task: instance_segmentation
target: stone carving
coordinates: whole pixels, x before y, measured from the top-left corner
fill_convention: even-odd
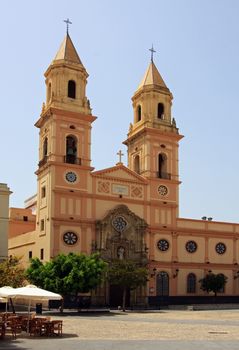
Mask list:
[[[134,198],[142,198],[143,196],[143,190],[141,186],[137,186],[133,185],[131,187],[131,196]]]
[[[110,191],[110,182],[99,181],[98,184],[98,192],[103,193],[109,193]]]
[[[145,240],[146,231],[148,226],[145,220],[134,214],[126,205],[118,205],[112,210],[110,210],[102,220],[96,221],[95,241],[92,245],[92,252],[99,252],[102,258],[110,264],[115,260],[121,261],[128,260],[134,261],[138,266],[147,266],[148,262],[147,250]],[[110,303],[110,292],[111,288],[107,280],[104,285],[100,286],[93,296],[95,304],[96,303],[102,304],[102,296],[104,295],[106,304]],[[137,303],[142,304],[142,300],[147,303],[146,297],[147,293],[146,288],[139,288],[130,296],[132,304]]]
[[[124,258],[125,252],[125,248],[123,246],[119,246],[121,247],[118,247],[117,252],[118,258],[121,260],[125,259]]]
[[[147,264],[147,255],[145,241],[145,235],[147,227],[148,226],[144,219],[139,217],[129,210],[127,206],[123,205],[120,205],[108,212],[105,218],[96,222],[96,232],[97,250],[101,252],[101,257],[109,261],[115,259],[128,259],[136,261],[142,264]]]

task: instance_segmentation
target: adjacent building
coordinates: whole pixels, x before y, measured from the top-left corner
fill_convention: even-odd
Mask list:
[[[8,254],[8,242],[9,222],[9,197],[12,192],[10,190],[6,183],[0,183],[0,261],[1,261],[7,258]]]

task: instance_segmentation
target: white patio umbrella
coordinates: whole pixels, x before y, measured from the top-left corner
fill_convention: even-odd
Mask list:
[[[23,298],[31,300],[61,300],[62,298],[63,297],[59,294],[48,291],[44,289],[42,289],[34,285],[27,285],[27,286],[14,289],[14,293],[13,293],[15,298]],[[1,293],[0,295],[1,297]]]
[[[27,327],[29,332],[29,325],[30,313],[31,301],[34,300],[61,300],[62,296],[59,294],[48,291],[37,287],[38,286],[32,285],[27,285],[27,286],[14,289],[14,294],[13,298],[17,299],[18,298],[27,299],[28,301],[28,325]]]
[[[18,298],[27,299],[29,302],[28,308],[28,312],[30,313],[30,309],[31,301],[34,300],[61,300],[62,298],[61,294],[54,293],[38,287],[34,285],[27,285],[27,286],[14,289],[14,294],[13,298],[17,299]]]
[[[5,286],[0,288],[0,302],[6,303],[6,311],[7,313],[8,305],[8,299],[12,297],[13,297],[14,293],[14,288],[10,286]]]
[[[10,298],[14,296],[15,294],[15,289],[13,287],[7,286],[3,286],[5,287],[1,287],[0,290],[0,297],[3,298]]]
[[[13,299],[21,298],[29,300],[29,306],[32,299],[33,300],[61,300],[62,296],[59,294],[55,293],[39,288],[34,285],[26,285],[28,286],[17,288],[13,288],[8,286],[2,287],[0,289],[0,297],[5,298],[15,298]]]

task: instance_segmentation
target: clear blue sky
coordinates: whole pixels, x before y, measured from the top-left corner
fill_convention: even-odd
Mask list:
[[[219,221],[239,222],[238,154],[239,140],[239,1],[235,0],[110,0],[57,0],[45,1],[10,0],[1,2],[1,52],[0,56],[1,78],[0,91],[1,101],[0,128],[0,182],[6,182],[14,192],[11,197],[11,206],[23,206],[24,200],[36,192],[36,177],[33,172],[37,169],[38,157],[38,132],[33,123],[38,119],[45,96],[44,73],[57,51],[65,35],[64,19],[69,17],[72,22],[70,34],[77,50],[89,74],[87,92],[94,113],[98,118],[93,127],[92,144],[92,163],[97,170],[114,165],[117,160],[116,152],[121,148],[127,153],[121,143],[126,137],[129,125],[133,117],[131,99],[150,61],[149,49],[153,43],[156,50],[155,63],[174,96],[173,113],[180,131],[186,137],[181,141],[180,152],[180,176],[182,183],[180,190],[180,217],[199,218],[204,215],[210,216]]]

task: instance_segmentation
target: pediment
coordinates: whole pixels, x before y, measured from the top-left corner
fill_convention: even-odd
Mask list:
[[[140,183],[146,184],[148,182],[145,178],[131,170],[126,167],[123,164],[119,164],[113,167],[109,168],[108,168],[98,171],[92,173],[93,176],[101,177],[102,178],[113,179],[121,181],[135,182]]]

